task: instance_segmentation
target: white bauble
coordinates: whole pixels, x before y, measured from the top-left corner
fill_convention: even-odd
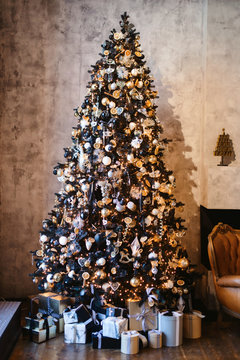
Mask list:
[[[128,154],[127,156],[127,160],[131,163],[134,162],[134,155],[132,154]]]
[[[135,129],[136,125],[136,123],[132,122],[130,122],[129,126],[130,130],[131,130]]]
[[[136,206],[134,202],[131,201],[127,203],[127,206],[129,210],[134,211],[136,208]]]
[[[59,239],[59,244],[63,246],[65,246],[66,245],[68,241],[67,237],[63,236],[62,235]]]
[[[102,163],[107,166],[111,164],[111,158],[107,156],[104,156],[102,160]]]
[[[114,174],[114,172],[115,171],[112,170],[108,171],[108,176],[109,178],[113,178]]]
[[[74,270],[71,270],[68,274],[69,277],[72,278],[73,278],[75,273]]]
[[[134,70],[133,68],[131,72],[133,76],[137,76],[138,75],[138,71],[135,67]]]
[[[126,207],[124,206],[126,205],[121,205],[119,202],[116,206],[116,210],[119,212],[120,212],[124,211]]]
[[[99,266],[103,266],[107,263],[106,262],[105,258],[99,258],[96,262],[97,265]]]
[[[83,185],[82,183],[81,189],[83,192],[87,192],[89,189],[89,184],[88,183],[84,183]]]
[[[40,236],[40,241],[44,243],[45,242],[49,239],[48,238],[47,236],[43,234],[43,235]]]
[[[46,278],[47,282],[49,283],[53,283],[54,282],[53,275],[52,274],[48,274]]]
[[[151,213],[156,216],[157,214],[158,216],[158,212],[159,212],[157,208],[154,208]]]
[[[155,182],[153,185],[154,190],[155,189],[159,189],[161,185],[159,182]]]
[[[116,83],[112,83],[111,86],[110,84],[111,90],[115,90],[117,87]]]

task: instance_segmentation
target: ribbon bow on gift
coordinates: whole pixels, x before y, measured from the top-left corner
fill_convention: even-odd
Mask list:
[[[151,309],[147,309],[144,307],[141,313],[134,315],[128,315],[128,317],[132,318],[136,318],[137,321],[142,321],[142,327],[143,331],[146,331],[147,329],[146,323],[147,321],[154,326],[154,322],[153,319],[151,319],[154,315],[154,314]]]
[[[103,330],[98,331],[100,332],[96,332],[92,333],[93,336],[97,336],[98,340],[98,349],[101,349],[102,343]]]
[[[153,307],[158,300],[156,295],[155,294],[151,294],[151,293],[154,288],[152,286],[151,288],[147,288],[146,291],[145,291],[141,301],[140,300],[139,306],[140,306],[146,301],[148,301],[148,305],[151,307]]]

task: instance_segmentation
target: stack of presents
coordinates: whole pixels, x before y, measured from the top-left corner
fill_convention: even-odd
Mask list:
[[[145,347],[160,348],[163,346],[180,346],[183,342],[183,338],[199,338],[201,335],[201,321],[204,316],[198,311],[193,311],[185,314],[179,311],[158,311],[155,306],[150,306],[148,300],[143,303],[139,300],[128,299],[126,309],[114,307],[108,304],[103,304],[101,300],[93,298],[90,305],[77,304],[76,300],[55,293],[47,292],[31,298],[31,310],[28,317],[26,317],[26,324],[23,330],[32,341],[39,343],[55,337],[60,333],[64,333],[64,339],[65,343],[76,343],[83,344],[91,342],[94,349],[121,349],[121,352],[127,354],[135,354]]]

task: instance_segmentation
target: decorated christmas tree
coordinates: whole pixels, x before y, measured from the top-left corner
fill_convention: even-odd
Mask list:
[[[54,169],[54,173],[62,184],[62,190],[56,193],[56,201],[48,219],[44,219],[40,237],[41,250],[33,251],[37,269],[32,276],[40,291],[52,291],[75,297],[87,298],[93,289],[109,303],[123,306],[127,298],[146,298],[146,290],[153,288],[158,297],[159,303],[168,308],[174,308],[180,296],[189,294],[192,284],[191,271],[186,251],[181,245],[180,241],[185,232],[182,219],[179,215],[183,206],[183,202],[177,202],[173,194],[175,186],[175,179],[171,171],[167,170],[163,160],[163,152],[169,141],[162,136],[162,125],[156,114],[157,107],[154,102],[157,94],[139,42],[139,34],[124,13],[120,22],[121,30],[117,32],[114,28],[108,39],[103,43],[100,58],[90,71],[90,79],[86,96],[81,106],[74,110],[78,121],[72,132],[72,146],[64,149],[66,162],[58,164]]]

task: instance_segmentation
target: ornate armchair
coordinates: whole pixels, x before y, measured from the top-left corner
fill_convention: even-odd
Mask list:
[[[217,298],[223,311],[234,317],[240,318],[240,230],[233,229],[231,226],[221,223],[220,223],[214,227],[208,238],[208,253],[213,276]]]

